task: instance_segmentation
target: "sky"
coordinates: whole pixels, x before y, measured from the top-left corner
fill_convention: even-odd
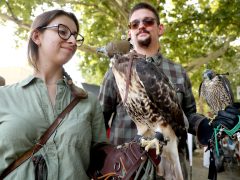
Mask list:
[[[4,25],[0,25],[0,44],[1,54],[0,67],[17,66],[22,66],[26,63],[25,58],[26,60],[25,52],[26,48],[26,44],[20,48],[18,49],[15,48],[14,31],[15,26],[14,25],[13,23],[7,23],[7,25],[5,27]]]
[[[0,76],[2,72],[5,76],[6,82],[10,84],[15,82],[12,81],[20,81],[22,77],[19,75],[15,76],[14,80],[10,79],[9,74],[6,74],[6,69],[13,69],[18,68],[22,70],[20,72],[24,71],[25,72],[21,74],[27,75],[25,74],[31,74],[32,70],[27,61],[27,42],[23,43],[22,47],[16,48],[16,44],[15,40],[18,38],[14,35],[14,30],[17,26],[12,22],[10,22],[5,25],[0,25],[0,50],[1,54],[0,63]],[[84,81],[80,76],[80,72],[77,69],[78,58],[75,56],[64,66],[66,70],[70,75],[76,84],[80,85],[80,83]]]

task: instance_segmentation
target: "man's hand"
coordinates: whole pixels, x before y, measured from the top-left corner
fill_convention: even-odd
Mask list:
[[[215,128],[220,124],[227,128],[229,130],[230,130],[235,127],[239,120],[238,116],[240,115],[240,104],[234,104],[234,105],[226,107],[224,111],[219,111],[217,116],[216,117],[213,121],[211,125],[209,125],[209,120],[206,118],[203,119],[199,125],[197,131],[197,135],[196,133],[199,142],[203,145],[208,145],[209,139],[211,139],[214,131],[213,132],[213,128]]]
[[[225,110],[223,110],[219,111],[217,115],[213,121],[212,124],[212,125],[215,129],[218,125],[221,125],[230,130],[235,127],[235,126],[239,121],[239,117],[237,116],[240,116],[240,109],[235,105],[230,105],[226,107]]]

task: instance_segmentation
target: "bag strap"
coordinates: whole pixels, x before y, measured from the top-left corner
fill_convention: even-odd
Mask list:
[[[0,180],[1,180],[27,160],[42,148],[47,141],[51,136],[62,121],[67,113],[69,113],[81,99],[80,97],[75,97],[71,102],[58,116],[55,120],[45,132],[41,137],[37,143],[29,150],[22,155],[16,160],[9,165],[3,172],[0,176]]]

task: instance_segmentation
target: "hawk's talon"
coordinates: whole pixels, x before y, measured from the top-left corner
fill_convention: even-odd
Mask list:
[[[213,121],[214,121],[214,120],[216,116],[213,117],[208,119],[210,120],[208,124],[210,125],[208,126],[211,126]]]
[[[159,155],[160,153],[160,144],[158,139],[157,138],[151,139],[153,140],[148,140],[141,138],[140,143],[142,147],[145,147],[145,149],[148,153],[149,149],[154,148],[156,148],[156,155]]]

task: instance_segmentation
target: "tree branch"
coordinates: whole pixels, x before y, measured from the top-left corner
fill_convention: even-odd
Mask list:
[[[81,5],[88,6],[92,6],[96,8],[98,8],[98,6],[96,4],[92,3],[88,3],[85,1],[70,0],[64,0],[60,1],[58,0],[54,0],[51,2],[54,2],[58,4],[68,4]]]
[[[11,14],[13,19],[17,20],[16,16],[14,14],[10,5],[6,0],[5,2]]]
[[[235,40],[235,37],[231,37],[227,40],[226,40],[222,47],[215,51],[207,54],[205,57],[201,57],[197,58],[191,60],[191,63],[186,67],[184,68],[188,71],[191,71],[204,64],[206,64],[212,60],[216,59],[221,56],[225,54],[228,49],[230,45],[230,41],[231,42]]]
[[[105,10],[104,10],[100,8],[99,7],[97,4],[92,3],[88,3],[84,1],[85,2],[79,1],[69,0],[65,0],[62,2],[57,1],[59,0],[53,0],[53,2],[57,2],[56,3],[64,5],[65,4],[69,4],[74,5],[72,4],[76,5],[80,5],[88,7],[92,7],[96,10],[106,15],[108,15]]]
[[[125,7],[124,4],[120,5],[118,1],[119,0],[110,0],[109,3],[113,6],[115,6],[118,11],[124,19],[125,22],[128,22],[128,12],[124,11]],[[123,1],[122,3],[124,3]]]
[[[23,28],[27,30],[30,30],[30,25],[28,24],[24,24],[23,21],[21,21],[17,19],[12,17],[5,14],[0,13],[0,19],[2,19],[6,21],[11,21],[17,24],[18,26]],[[77,49],[84,52],[92,53],[96,53],[96,47],[92,47],[87,45],[83,45],[79,48]]]
[[[83,44],[81,47],[78,47],[78,51],[79,50],[90,53],[96,53],[96,47],[94,47]]]
[[[22,21],[16,18],[9,16],[10,15],[0,13],[0,19],[2,19],[6,21],[11,21],[17,24],[18,26],[27,30],[30,30],[30,25],[28,24],[26,24]]]

